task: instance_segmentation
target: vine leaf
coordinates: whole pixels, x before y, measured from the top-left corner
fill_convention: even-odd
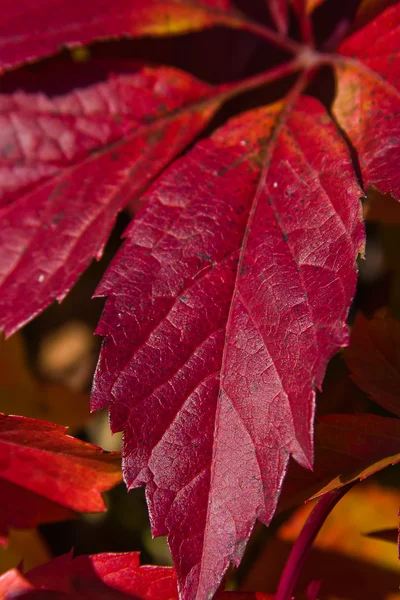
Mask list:
[[[45,308],[55,299],[61,301],[93,258],[100,258],[117,214],[129,200],[139,195],[148,184],[201,130],[217,108],[219,102],[210,100],[217,89],[173,68],[157,68],[141,67],[137,71],[110,76],[105,81],[52,98],[39,94],[18,92],[0,97],[0,243],[0,327],[8,336]],[[26,302],[26,289],[30,292],[30,301]]]
[[[240,26],[241,18],[238,12],[233,10],[231,0],[105,0],[96,4],[95,9],[92,3],[83,3],[78,0],[71,0],[67,3],[62,0],[38,0],[33,5],[26,1],[16,3],[11,0],[3,0],[0,6],[0,72],[59,51],[62,46],[73,47],[90,43],[97,39],[105,39],[132,36],[149,36],[174,35],[217,25]]]
[[[66,428],[46,422],[24,417],[0,415],[0,446],[1,450],[0,473],[1,510],[0,527],[0,539],[4,542],[9,528],[29,528],[43,522],[51,522],[74,517],[76,512],[101,512],[105,510],[105,505],[100,493],[111,488],[121,480],[120,457],[118,453],[107,453],[97,447],[66,435]]]
[[[343,42],[337,51],[348,60],[336,62],[337,92],[332,109],[334,115],[356,149],[365,189],[373,184],[383,193],[390,193],[400,200],[400,172],[397,166],[400,160],[400,72],[397,66],[400,60],[400,48],[398,42],[400,34],[400,7],[398,3],[378,16],[375,20]]]
[[[92,406],[95,410],[109,404],[112,430],[124,430],[123,471],[128,488],[146,484],[153,534],[167,534],[177,570],[182,599],[205,599],[212,596],[230,562],[238,565],[256,518],[267,524],[272,518],[290,455],[305,468],[312,464],[315,387],[321,385],[327,361],[347,340],[345,321],[356,282],[355,259],[364,239],[359,199],[362,194],[356,180],[346,145],[321,105],[313,98],[303,97],[278,134],[265,182],[261,180],[266,151],[271,152],[271,135],[281,118],[285,102],[251,111],[236,118],[171,166],[146,195],[147,205],[129,228],[125,242],[96,292],[108,298],[97,332],[106,337],[94,381]]]

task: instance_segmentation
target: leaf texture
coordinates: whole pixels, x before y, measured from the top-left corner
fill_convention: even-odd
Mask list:
[[[33,527],[42,522],[50,522],[74,517],[75,512],[102,512],[105,508],[101,493],[116,485],[121,479],[119,453],[106,453],[97,447],[66,435],[66,428],[42,421],[23,417],[0,415],[0,496],[1,500],[0,537],[5,538],[10,527],[17,528]]]
[[[65,1],[61,0],[38,0],[33,3],[28,0],[19,1],[3,0],[0,5],[0,72],[59,51],[62,46],[72,47],[90,43],[95,40],[128,36],[145,36],[174,35],[220,24],[231,26],[237,26],[240,19],[238,14],[231,10],[231,0],[91,0],[83,3],[78,0]]]
[[[112,430],[124,430],[124,476],[129,488],[146,484],[153,534],[167,534],[178,574],[182,599],[210,599],[230,561],[238,565],[256,518],[267,524],[273,515],[290,454],[305,468],[313,464],[312,429],[316,385],[320,387],[328,360],[339,347],[347,343],[346,317],[356,282],[355,259],[364,238],[359,199],[362,194],[354,175],[347,149],[323,108],[314,99],[303,97],[279,134],[265,181],[259,186],[266,147],[281,115],[282,103],[255,110],[234,119],[168,169],[147,194],[147,205],[128,230],[127,239],[96,293],[108,298],[97,333],[106,336],[94,382],[92,406],[95,410],[109,404]]]
[[[400,46],[398,42],[400,34],[400,4],[396,3],[381,14],[373,21],[345,41],[338,50],[346,60],[336,63],[335,68],[337,79],[337,93],[332,109],[334,115],[356,149],[365,189],[374,184],[383,193],[391,193],[400,200],[400,172],[398,168],[400,157]]]
[[[344,355],[348,367],[356,384],[374,400],[383,407],[400,417],[400,323],[395,319],[387,315],[368,320],[360,313],[353,326],[351,336],[351,344]]]
[[[315,435],[315,463],[313,473],[308,472],[294,464],[291,465],[283,487],[279,505],[281,511],[297,505],[311,498],[317,497],[328,491],[335,489],[358,479],[364,479],[389,466],[400,462],[400,420],[396,418],[388,418],[370,414],[356,415],[336,415],[332,414],[321,418],[316,426]]]
[[[160,171],[199,133],[218,106],[218,102],[206,101],[216,90],[175,69],[142,67],[135,72],[110,76],[106,81],[53,98],[38,94],[18,93],[0,96],[0,237],[0,327],[8,336],[45,308],[55,299],[61,301],[93,257],[100,258],[117,213],[131,199],[137,196]],[[29,303],[25,298],[29,288]]]

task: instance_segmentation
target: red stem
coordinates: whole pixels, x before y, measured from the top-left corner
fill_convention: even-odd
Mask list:
[[[304,47],[303,45],[291,39],[284,35],[250,20],[244,18],[237,21],[238,28],[251,32],[258,36],[291,53],[296,54],[300,52]]]
[[[253,89],[295,73],[304,68],[302,62],[297,58],[294,59],[269,70],[237,82],[226,84],[221,86],[221,95],[226,95],[227,99],[236,95]]]
[[[312,48],[315,46],[314,41],[312,26],[310,15],[308,11],[307,12],[306,0],[302,0],[302,5],[298,15],[299,19],[302,38],[306,45]]]
[[[313,509],[306,522],[290,553],[282,573],[275,597],[275,600],[291,600],[296,584],[313,542],[327,517],[337,503],[355,483],[340,488],[329,492],[323,495]]]

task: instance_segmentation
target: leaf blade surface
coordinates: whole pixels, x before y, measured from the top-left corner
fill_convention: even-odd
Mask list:
[[[142,67],[133,73],[110,76],[106,81],[51,99],[39,94],[18,93],[0,97],[2,115],[0,174],[0,244],[4,250],[0,259],[0,327],[8,336],[56,299],[61,301],[91,260],[100,257],[117,214],[129,200],[138,196],[156,174],[200,132],[217,107],[218,102],[206,101],[216,90],[175,69]],[[24,291],[30,288],[30,303],[26,302]]]
[[[357,152],[365,190],[374,184],[382,193],[392,193],[398,200],[400,196],[400,178],[397,166],[400,158],[400,133],[399,129],[400,101],[400,63],[398,39],[400,34],[400,6],[397,2],[365,27],[348,38],[337,50],[345,59],[341,64],[339,60],[335,65],[337,81],[337,93],[332,108],[333,114],[350,139]]]
[[[100,512],[106,509],[100,493],[117,484],[121,479],[118,453],[106,453],[97,447],[66,435],[66,428],[43,421],[22,417],[0,415],[0,444],[1,450],[0,481],[2,504],[0,527],[0,535],[5,538],[10,527],[21,528],[33,527],[42,522],[50,522],[74,517],[75,512]]]
[[[256,518],[268,523],[272,517],[290,454],[305,467],[312,463],[312,427],[315,387],[321,385],[326,364],[332,354],[347,341],[345,320],[355,283],[355,258],[363,241],[358,188],[345,146],[321,106],[310,98],[303,98],[280,133],[264,187],[258,191],[265,147],[282,110],[281,104],[253,111],[235,119],[180,160],[149,191],[146,207],[129,229],[126,242],[109,269],[96,294],[108,297],[97,333],[106,336],[94,382],[92,407],[96,409],[109,404],[112,430],[124,429],[124,475],[128,488],[145,484],[154,535],[167,534],[177,570],[182,598],[208,598],[215,591],[230,561],[238,565]],[[247,226],[251,209],[255,213],[250,231]],[[332,148],[328,161],[325,148]]]

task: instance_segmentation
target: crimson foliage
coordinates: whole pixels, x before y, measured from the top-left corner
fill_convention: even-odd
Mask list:
[[[0,94],[0,326],[9,336],[56,299],[61,301],[93,258],[100,257],[118,212],[131,203],[143,205],[124,234],[125,240],[96,291],[107,300],[97,331],[104,339],[93,387],[92,409],[109,407],[111,429],[124,432],[123,473],[128,488],[145,485],[153,534],[168,536],[182,600],[204,600],[214,595],[230,563],[239,564],[256,519],[268,525],[274,514],[291,457],[306,470],[313,466],[315,399],[330,358],[349,341],[346,320],[356,287],[356,259],[365,246],[361,199],[371,186],[400,198],[400,125],[399,64],[400,4],[361,3],[355,15],[324,2],[271,0],[255,21],[257,3],[240,12],[239,3],[227,0],[124,0],[90,3],[41,0],[35,3],[5,1],[0,6],[0,69],[7,70],[56,52],[62,44],[69,48],[99,40],[126,36],[158,38],[223,26],[248,47],[260,40],[270,45],[271,66],[232,82],[209,84],[175,67],[100,58],[89,63],[83,83],[65,92],[48,95],[40,90],[11,91]],[[389,417],[328,416],[318,424],[316,473],[289,477],[281,500],[283,504],[341,487],[343,472],[351,481],[399,461],[399,421]],[[399,416],[398,401],[389,383],[385,391],[378,359],[368,374],[356,346],[346,357],[356,382],[383,406]],[[336,84],[330,97],[324,87],[326,68]],[[357,431],[364,443],[349,449],[346,442]],[[103,72],[101,82],[87,80],[89,68]],[[265,85],[282,82],[265,103]],[[366,325],[356,323],[355,336],[366,336]],[[48,435],[42,423],[40,449]],[[241,112],[226,121],[235,105]],[[332,32],[325,25],[329,18],[336,24]],[[351,466],[342,460],[345,446]],[[49,429],[49,435],[63,438],[59,432]],[[82,495],[83,478],[76,481]]]

